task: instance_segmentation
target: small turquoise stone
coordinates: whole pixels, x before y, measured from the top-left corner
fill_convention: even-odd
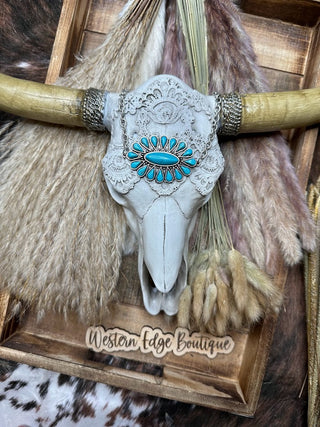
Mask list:
[[[142,161],[135,161],[131,163],[131,167],[132,169],[136,169],[140,166],[141,162]]]
[[[145,175],[147,168],[146,164],[145,166],[144,166],[139,169],[138,170],[137,172],[140,177],[143,177]]]
[[[167,137],[166,136],[162,136],[161,139],[161,143],[163,148],[164,148],[167,142]]]
[[[158,166],[172,166],[178,163],[179,163],[179,158],[176,156],[170,153],[164,152],[160,152],[156,151],[154,152],[146,153],[145,158],[148,162]]]
[[[151,139],[151,141],[155,148],[157,146],[158,140],[156,136],[152,136]]]
[[[141,142],[144,146],[148,148],[149,147],[149,143],[147,138],[146,137],[142,137],[144,138],[141,138]]]
[[[140,152],[143,152],[143,149],[140,144],[136,143],[133,144],[133,149]]]
[[[193,153],[192,149],[187,149],[189,150],[186,150],[183,154],[184,157],[191,156]]]
[[[164,177],[162,172],[160,169],[157,175],[156,180],[158,183],[162,183],[164,181]]]
[[[183,176],[179,171],[178,169],[175,169],[175,176],[178,181],[180,181],[183,177]]]
[[[147,177],[149,180],[153,180],[155,176],[155,171],[156,170],[152,169],[148,172]]]
[[[137,154],[133,152],[129,152],[128,154],[128,158],[130,159],[134,159],[138,157],[138,155]]]
[[[173,181],[173,177],[170,171],[168,170],[166,173],[166,180],[167,182],[171,182]]]
[[[175,138],[171,138],[173,139],[170,139],[170,149],[172,149],[177,143],[176,139]]]
[[[188,166],[194,167],[196,165],[196,161],[193,157],[192,159],[184,160],[184,163],[190,165]]]
[[[186,144],[183,142],[181,142],[178,147],[177,150],[178,151],[182,150],[182,149],[186,148]]]
[[[188,167],[181,165],[181,169],[184,175],[188,176],[191,172],[191,171]]]

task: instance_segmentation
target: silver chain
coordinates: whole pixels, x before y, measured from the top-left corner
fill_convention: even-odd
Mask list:
[[[129,151],[129,144],[127,130],[127,125],[126,118],[124,110],[125,97],[128,92],[127,90],[123,90],[120,94],[119,96],[119,100],[120,120],[120,126],[122,131],[123,145],[123,157],[126,158]]]
[[[216,104],[214,113],[212,121],[211,131],[207,139],[205,148],[200,157],[197,161],[198,166],[206,156],[210,148],[213,139],[216,133],[218,125],[221,108],[221,96],[217,93],[213,93],[216,98]],[[122,131],[123,145],[123,157],[126,158],[129,151],[129,140],[127,132],[127,123],[124,108],[125,99],[128,92],[127,90],[124,90],[120,93],[119,98],[120,122],[120,126]]]
[[[221,108],[221,99],[219,94],[217,93],[212,94],[216,97],[216,104],[211,126],[211,131],[208,137],[207,142],[205,148],[197,162],[197,164],[200,164],[201,162],[206,156],[210,148],[211,142],[213,139],[217,131],[218,124]]]

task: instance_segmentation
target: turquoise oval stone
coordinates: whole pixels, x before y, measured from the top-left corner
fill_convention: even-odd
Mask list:
[[[140,177],[143,177],[145,175],[147,168],[146,164],[145,166],[144,166],[139,169],[138,170],[137,172]]]
[[[149,180],[153,180],[155,176],[155,171],[156,170],[152,169],[148,172],[147,177]]]
[[[141,142],[144,146],[148,148],[149,147],[149,143],[147,138],[146,137],[142,137],[144,138],[141,138]]]
[[[157,146],[158,140],[156,136],[152,136],[151,139],[151,141],[155,148]]]
[[[193,152],[192,149],[187,149],[183,154],[184,157],[191,156]]]
[[[181,169],[184,175],[188,176],[189,174],[190,176],[191,170],[185,166],[182,166],[181,164]]]
[[[156,152],[150,152],[145,155],[145,159],[150,163],[160,166],[172,166],[178,163],[179,163],[179,158],[176,156],[170,153],[164,152],[160,152],[154,151]]]
[[[183,177],[183,176],[179,171],[178,169],[175,169],[175,176],[178,181],[180,181]]]
[[[177,144],[177,140],[175,138],[171,138],[173,139],[170,139],[170,149],[172,149]]]
[[[134,144],[133,145],[133,149],[140,152],[143,152],[143,150],[141,146],[139,145],[141,144],[136,143]]]
[[[170,171],[168,170],[166,173],[166,180],[167,182],[171,182],[173,181],[173,177]]]
[[[156,180],[158,183],[162,183],[164,181],[164,177],[162,172],[160,169],[157,175]]]
[[[182,150],[182,149],[186,148],[186,144],[183,142],[181,142],[178,147],[177,150],[178,151]]]
[[[161,143],[163,148],[164,148],[167,142],[167,137],[166,136],[162,136],[161,139]]]
[[[128,158],[131,159],[136,159],[138,156],[139,155],[133,152],[129,152],[128,154]]]
[[[136,169],[138,168],[141,163],[141,161],[135,161],[131,163],[131,168]]]
[[[196,165],[196,161],[193,157],[192,159],[184,160],[184,163],[192,167],[194,167]]]

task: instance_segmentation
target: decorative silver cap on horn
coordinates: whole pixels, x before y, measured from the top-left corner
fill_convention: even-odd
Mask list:
[[[221,107],[220,126],[218,134],[223,135],[238,135],[241,124],[242,116],[242,101],[241,96],[237,93],[229,93],[231,94],[221,95],[220,96]]]
[[[86,128],[90,130],[98,131],[102,131],[107,130],[103,122],[104,112],[107,92],[103,91],[94,88],[90,88],[85,91],[85,94],[83,99],[82,114],[82,120]]]

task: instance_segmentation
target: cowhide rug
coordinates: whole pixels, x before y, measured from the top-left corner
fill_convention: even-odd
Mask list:
[[[304,382],[307,370],[304,297],[303,282],[301,268],[297,267],[289,272],[284,308],[280,314],[257,411],[254,419],[248,419],[206,408],[148,396],[125,390],[120,390],[109,386],[2,360],[0,364],[0,427],[36,426],[40,427],[57,426],[223,426],[282,426],[293,426],[297,427],[306,425],[307,397]],[[0,15],[0,71],[16,76],[40,81],[44,80],[61,7],[62,0],[2,0]],[[3,124],[11,117],[2,113],[0,119]]]

